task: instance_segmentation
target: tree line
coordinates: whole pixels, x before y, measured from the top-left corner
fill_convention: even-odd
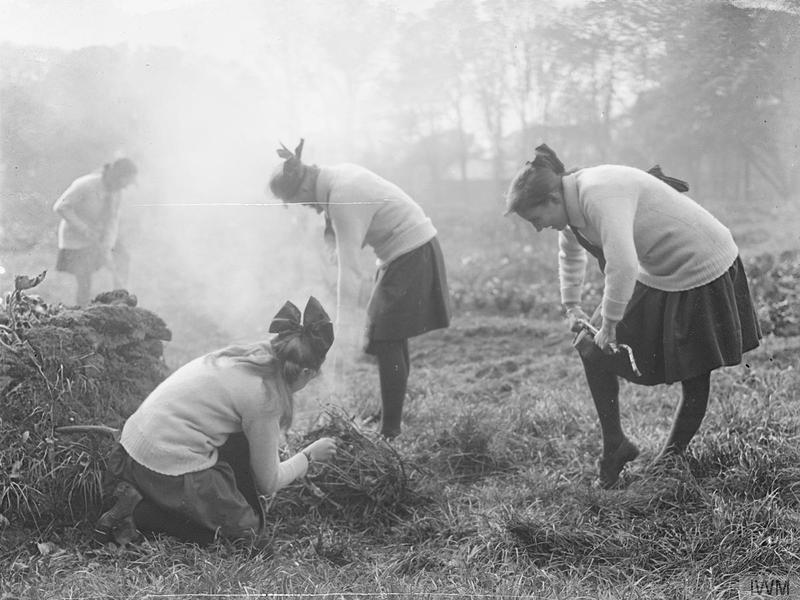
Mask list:
[[[145,155],[154,140],[190,127],[219,127],[215,140],[273,141],[272,124],[315,137],[331,157],[363,162],[401,181],[424,179],[434,192],[447,181],[489,182],[497,194],[539,141],[545,141],[565,156],[571,166],[615,161],[645,167],[659,161],[667,171],[692,182],[694,190],[732,202],[795,195],[799,179],[800,99],[800,13],[737,6],[729,2],[692,0],[543,3],[526,0],[438,0],[423,11],[399,12],[386,1],[341,0],[334,3],[280,0],[256,5],[263,39],[254,41],[247,65],[191,55],[177,48],[91,47],[73,51],[0,45],[0,149],[3,165],[2,216],[6,237],[41,220],[60,188],[89,165],[98,165],[120,146]],[[213,112],[238,116],[234,125],[214,124]],[[201,107],[192,121],[191,106]]]

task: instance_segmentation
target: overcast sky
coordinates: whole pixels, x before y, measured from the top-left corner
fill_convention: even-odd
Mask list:
[[[96,45],[111,45],[126,43],[133,46],[146,45],[168,45],[223,58],[245,58],[258,43],[263,48],[259,26],[259,19],[253,18],[258,6],[267,4],[292,6],[292,2],[269,0],[0,0],[0,42],[72,48]],[[393,0],[387,3],[395,6],[397,11],[422,10],[434,3],[434,0]],[[332,0],[306,0],[305,4],[319,4],[331,8]]]
[[[245,57],[259,37],[259,20],[252,18],[257,7],[267,4],[293,6],[289,0],[0,0],[0,42],[7,42],[67,48],[126,43],[132,45],[176,45],[185,49],[226,58]],[[735,5],[776,9],[800,15],[800,0],[731,0]],[[434,4],[436,0],[387,0],[398,12],[421,11]],[[305,4],[335,5],[334,0],[305,0]],[[534,3],[543,1],[573,3],[577,0],[530,0]]]

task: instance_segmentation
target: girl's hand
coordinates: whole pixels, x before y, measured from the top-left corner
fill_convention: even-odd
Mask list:
[[[580,306],[574,305],[566,308],[566,315],[570,331],[577,333],[581,330],[581,322],[589,323],[590,317],[584,312]]]
[[[313,461],[320,462],[327,462],[336,454],[336,442],[334,439],[325,437],[315,441],[303,450]]]
[[[611,346],[616,343],[616,322],[611,322],[605,319],[602,326],[595,337],[594,342],[604,353],[611,354],[613,351]]]

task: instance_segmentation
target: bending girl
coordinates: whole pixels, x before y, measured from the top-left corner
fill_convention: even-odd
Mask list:
[[[599,483],[606,488],[615,484],[624,465],[640,452],[622,431],[619,412],[619,384],[609,352],[615,343],[630,345],[642,376],[625,375],[632,382],[645,385],[681,383],[682,395],[670,433],[658,457],[684,452],[705,416],[709,395],[711,370],[740,363],[743,353],[758,347],[761,334],[738,249],[729,230],[697,203],[653,174],[628,166],[604,165],[567,172],[554,152],[544,144],[536,148],[536,156],[514,178],[507,194],[507,213],[515,213],[541,231],[549,227],[559,231],[559,273],[562,302],[573,330],[580,321],[590,320],[580,306],[588,252],[597,257],[605,276],[603,296],[597,317],[599,330],[593,342],[601,352],[581,358],[602,429],[603,453],[599,463]]]
[[[294,154],[284,147],[277,153],[286,160],[275,171],[270,181],[270,188],[273,194],[287,203],[305,204],[326,216],[326,236],[335,236],[338,265],[337,300],[337,336],[354,338],[360,329],[357,303],[360,284],[359,255],[363,247],[369,245],[377,256],[378,271],[367,309],[363,350],[377,357],[382,403],[380,434],[391,439],[400,433],[402,413],[410,367],[408,339],[432,330],[448,327],[450,318],[449,296],[443,255],[436,237],[437,231],[422,209],[399,187],[361,166],[350,164],[325,167],[303,164],[301,160],[303,145],[302,139]]]

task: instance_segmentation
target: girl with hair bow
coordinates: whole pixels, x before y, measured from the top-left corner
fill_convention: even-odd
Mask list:
[[[293,395],[317,376],[334,338],[332,322],[319,302],[311,296],[302,315],[295,305],[287,301],[272,321],[268,332],[276,334],[270,339],[245,345],[234,345],[206,354],[182,366],[156,387],[125,423],[120,438],[108,461],[109,473],[118,481],[115,505],[101,516],[95,529],[98,541],[115,540],[122,543],[138,538],[138,531],[166,533],[188,541],[206,543],[218,536],[228,539],[258,539],[264,521],[259,496],[270,496],[307,472],[309,463],[328,461],[336,452],[336,442],[323,437],[281,463],[278,450],[282,432],[290,427],[293,415]]]
[[[400,433],[403,408],[410,368],[408,339],[449,325],[450,315],[449,296],[444,260],[435,228],[420,206],[396,185],[361,166],[350,164],[322,167],[302,163],[303,139],[293,152],[283,147],[276,152],[285,161],[276,167],[270,180],[270,191],[286,203],[306,205],[325,215],[325,239],[335,244],[338,261],[337,300],[337,334],[341,344],[344,338],[346,352],[353,350],[350,345],[361,337],[364,351],[377,357],[381,397],[381,435],[391,439]],[[375,251],[378,269],[368,306],[366,324],[360,327],[358,300],[361,277],[359,255],[366,245]]]
[[[728,228],[683,192],[689,191],[685,182],[665,176],[657,166],[647,172],[627,166],[603,165],[567,172],[554,151],[544,144],[536,148],[536,156],[515,175],[507,195],[507,214],[515,213],[539,231],[549,227],[559,231],[559,275],[562,301],[572,330],[578,332],[588,323],[597,329],[593,344],[577,345],[600,422],[603,439],[603,453],[599,463],[599,484],[606,488],[614,486],[625,464],[638,456],[639,449],[623,432],[620,422],[618,374],[636,384],[653,385],[680,382],[682,393],[668,437],[656,461],[684,452],[706,414],[710,390],[710,372],[720,367],[740,364],[743,353],[758,347],[761,334],[738,249]],[[605,277],[602,302],[591,319],[582,311],[581,298],[588,254],[597,258]],[[617,343],[630,346],[641,373],[620,372],[612,354]]]

